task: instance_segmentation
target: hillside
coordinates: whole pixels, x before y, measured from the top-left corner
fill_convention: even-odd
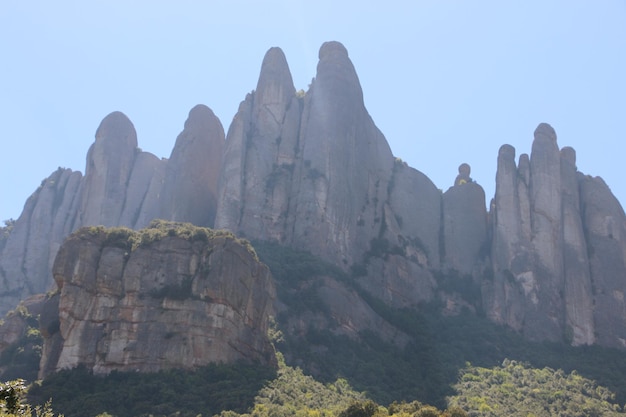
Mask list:
[[[328,41],[320,47],[317,72],[307,92],[295,90],[285,55],[280,48],[271,48],[264,56],[256,88],[244,98],[227,132],[212,111],[202,104],[192,108],[169,158],[159,159],[138,147],[137,132],[126,115],[114,111],[103,119],[87,154],[85,174],[60,167],[28,198],[21,216],[0,229],[0,314],[9,313],[0,326],[0,370],[5,379],[44,377],[43,387],[65,407],[75,407],[63,394],[63,378],[97,378],[89,381],[135,381],[127,373],[154,374],[159,381],[168,372],[195,372],[218,363],[227,367],[246,364],[276,369],[278,357],[324,385],[345,379],[352,388],[380,405],[417,401],[445,410],[459,376],[472,374],[466,363],[491,370],[506,359],[579,374],[615,393],[615,400],[604,394],[598,398],[613,405],[626,403],[624,352],[626,340],[626,214],[604,180],[577,170],[575,149],[559,146],[555,129],[541,122],[533,133],[531,154],[519,154],[507,143],[498,150],[495,194],[488,204],[483,188],[471,178],[471,167],[462,160],[449,190],[438,190],[427,176],[392,154],[387,141],[366,110],[358,75],[343,44]],[[249,391],[240,413],[250,412],[256,392],[271,378],[261,371],[262,378]],[[95,400],[103,413],[110,395]],[[160,411],[164,416],[175,412],[178,405]],[[471,400],[458,403],[471,413]],[[268,331],[283,336],[268,340]]]

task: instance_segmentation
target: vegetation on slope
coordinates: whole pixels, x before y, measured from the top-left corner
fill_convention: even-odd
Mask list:
[[[88,234],[95,235],[104,234],[106,238],[105,244],[120,247],[131,251],[136,249],[141,246],[145,246],[168,237],[179,237],[187,240],[207,242],[216,238],[228,238],[233,240],[245,247],[256,259],[256,253],[248,240],[236,237],[233,233],[225,230],[219,230],[196,226],[190,223],[177,222],[167,221],[158,219],[152,221],[148,227],[140,230],[135,230],[124,227],[117,227],[107,228],[103,226],[90,226],[79,229],[76,234]]]
[[[38,318],[30,314],[25,306],[19,305],[17,308],[7,313],[5,319],[9,320],[13,316],[18,316],[26,323],[26,328],[17,341],[4,348],[0,354],[0,381],[19,379],[34,381],[37,377],[43,342],[43,339],[40,332]],[[0,326],[4,325],[4,320],[0,320]]]
[[[281,417],[464,416],[465,410],[472,415],[621,415],[619,405],[626,403],[626,362],[622,351],[591,346],[574,348],[563,344],[530,343],[515,333],[474,314],[444,317],[435,303],[424,307],[419,311],[394,309],[359,288],[358,277],[349,275],[308,253],[258,241],[255,246],[259,256],[272,270],[283,309],[272,332],[280,358],[287,358],[278,370],[244,365],[214,365],[191,372],[174,370],[148,374],[114,372],[105,377],[96,377],[83,368],[62,371],[31,387],[29,399],[34,404],[43,404],[50,398],[54,399],[55,408],[67,416],[95,416],[106,411],[116,417],[149,415],[208,416],[221,413],[223,417]],[[364,332],[356,339],[338,335],[330,328],[311,326],[302,334],[289,334],[287,325],[291,320],[330,314],[317,291],[321,276],[334,278],[358,293],[381,317],[412,338],[406,346],[399,347],[371,332]],[[170,234],[171,225],[153,233],[158,238]],[[11,350],[18,353],[28,343],[26,338]],[[110,239],[122,239],[124,232],[114,232]]]
[[[271,368],[246,364],[225,365],[215,364],[191,371],[177,370],[168,370],[150,374],[130,372],[113,372],[106,376],[96,376],[84,368],[60,371],[48,377],[40,384],[35,384],[29,391],[29,399],[34,404],[42,404],[50,398],[54,398],[54,408],[68,417],[78,417],[93,416],[106,412],[118,417],[153,416],[166,416],[175,415],[179,417],[211,416],[225,410],[244,412],[253,406],[255,397],[266,382],[275,378],[277,372]]]
[[[454,386],[458,393],[450,399],[450,403],[468,411],[470,416],[495,417],[499,416],[522,417],[532,416],[539,417],[553,417],[557,416],[570,417],[624,416],[619,406],[612,403],[614,393],[590,380],[582,377],[576,372],[566,374],[561,370],[554,370],[550,368],[535,368],[515,361],[505,360],[501,366],[492,368],[470,367],[464,369],[459,382]]]
[[[325,315],[325,310],[315,290],[315,281],[322,275],[333,277],[356,290],[380,316],[413,339],[406,347],[400,348],[372,333],[362,333],[359,341],[334,334],[331,329],[320,330],[312,327],[304,334],[295,335],[284,331],[284,341],[277,345],[290,363],[298,366],[321,381],[328,382],[344,377],[357,390],[366,392],[369,397],[381,404],[388,404],[394,401],[412,401],[416,399],[442,408],[446,408],[446,398],[454,394],[453,386],[467,362],[487,368],[498,366],[507,358],[527,362],[534,367],[549,367],[569,372],[576,370],[583,376],[607,387],[616,394],[615,403],[626,404],[626,364],[623,351],[595,346],[572,347],[564,344],[529,342],[508,328],[496,325],[485,318],[468,312],[452,317],[442,316],[436,303],[423,306],[422,310],[397,309],[387,305],[359,288],[358,278],[354,278],[308,253],[265,242],[253,242],[259,258],[269,266],[275,278],[279,296],[290,308],[278,316],[278,327],[285,329],[289,320],[306,310]]]
[[[41,406],[30,407],[32,406],[23,400],[27,389],[24,379],[17,380],[0,383],[0,417],[32,417],[54,417],[50,400]]]

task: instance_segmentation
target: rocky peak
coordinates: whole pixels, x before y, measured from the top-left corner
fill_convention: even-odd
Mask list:
[[[260,107],[264,107],[270,114],[275,115],[275,122],[282,122],[281,113],[284,113],[285,107],[285,103],[289,103],[295,94],[295,89],[292,78],[286,58],[282,50],[276,46],[268,50],[263,60],[255,94],[255,100],[257,111],[261,111]]]
[[[381,223],[374,221],[383,217],[383,204],[388,199],[387,186],[392,176],[394,158],[385,138],[374,124],[364,106],[361,88],[357,75],[344,47],[337,42],[326,42],[320,49],[317,74],[304,103],[301,131],[301,157],[304,163],[299,186],[310,191],[298,195],[297,204],[302,218],[310,220],[295,222],[294,239],[299,245],[312,244],[320,254],[339,263],[348,264],[359,261],[362,254],[369,249],[369,241],[378,235]],[[356,225],[359,218],[362,225]]]
[[[487,216],[483,189],[471,180],[469,164],[461,164],[454,186],[443,194],[425,175],[392,156],[389,145],[368,114],[359,80],[345,47],[337,42],[326,42],[320,49],[316,75],[307,93],[296,92],[285,56],[278,47],[267,50],[255,91],[246,96],[230,126],[226,143],[220,122],[206,105],[193,107],[168,161],[138,150],[136,133],[129,119],[118,111],[103,119],[88,154],[86,176],[62,169],[47,178],[26,204],[11,233],[0,249],[0,309],[8,310],[22,298],[54,286],[49,269],[63,238],[78,227],[101,224],[141,228],[157,217],[223,228],[253,239],[267,240],[309,251],[357,276],[361,287],[394,306],[412,307],[447,292],[441,273],[454,272],[482,286],[482,299],[476,303],[491,319],[507,325],[536,340],[566,340],[573,344],[599,344],[626,347],[626,320],[623,316],[626,287],[626,216],[604,181],[577,172],[575,150],[567,147],[559,149],[554,128],[542,122],[535,131],[531,154],[521,154],[516,166],[514,147],[505,144],[498,151],[495,195]]]
[[[593,344],[598,333],[594,316],[594,298],[591,283],[596,280],[588,258],[588,241],[585,230],[585,220],[580,208],[584,206],[585,196],[580,194],[580,182],[576,167],[576,152],[568,146],[559,150],[554,129],[543,122],[536,128],[530,159],[525,155],[520,156],[518,168],[514,162],[514,148],[508,145],[502,147],[499,154],[496,181],[496,195],[492,209],[493,227],[492,253],[494,276],[492,293],[486,297],[489,316],[522,332],[531,339],[565,340],[574,345]]]
[[[323,99],[324,105],[329,106],[328,110],[340,110],[346,105],[349,109],[355,106],[363,107],[363,95],[359,80],[355,69],[349,57],[347,49],[339,42],[333,41],[323,43],[319,51],[319,61],[317,67],[317,72],[314,82],[315,88],[321,90],[317,93],[318,97],[321,95]]]
[[[198,105],[192,108],[184,125],[184,129],[178,136],[167,165],[161,197],[161,217],[176,221],[183,221],[202,226],[213,226],[217,204],[217,186],[222,164],[222,158],[224,146],[224,131],[221,123],[209,107],[203,105]]]
[[[87,157],[84,192],[81,207],[80,224],[113,226],[118,224],[125,203],[127,187],[137,151],[137,136],[133,125],[127,117],[121,112],[113,112],[104,118],[96,132],[96,140],[89,149]]]
[[[101,146],[112,150],[127,151],[133,151],[137,146],[137,135],[134,126],[125,114],[119,111],[114,111],[105,117],[101,122],[96,132],[95,137],[97,143]],[[90,167],[87,164],[87,170]]]
[[[462,185],[467,183],[472,182],[472,180],[470,176],[471,170],[471,169],[470,165],[466,163],[462,163],[459,167],[458,170],[458,174],[456,178],[455,179],[454,185]]]

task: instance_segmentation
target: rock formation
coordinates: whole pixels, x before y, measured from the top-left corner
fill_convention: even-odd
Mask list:
[[[559,150],[554,130],[548,124],[540,124],[536,131],[530,158],[526,155],[520,156],[519,167],[514,166],[515,149],[509,145],[504,145],[499,152],[495,202],[492,209],[493,229],[492,253],[494,278],[486,287],[487,314],[497,322],[504,323],[536,340],[564,340],[574,345],[599,343],[606,346],[625,347],[624,330],[625,317],[618,311],[624,311],[623,290],[626,280],[623,234],[626,226],[626,218],[622,209],[601,179],[586,177],[576,171],[576,152],[567,146]],[[597,253],[595,247],[603,248]]]
[[[193,222],[203,226],[212,226],[215,213],[217,191],[216,187],[221,164],[224,135],[220,122],[206,106],[198,106],[193,109],[172,153],[172,160],[159,159],[151,153],[141,151],[137,146],[137,136],[133,125],[122,112],[114,112],[105,117],[96,132],[96,139],[88,151],[85,177],[79,172],[60,168],[44,181],[37,191],[29,198],[11,233],[0,249],[0,314],[4,314],[26,297],[53,289],[55,285],[50,271],[56,254],[65,237],[80,227],[93,225],[122,226],[138,229],[146,226],[155,218]]]
[[[191,110],[183,131],[178,137],[167,166],[162,190],[161,209],[161,217],[176,221],[183,221],[206,227],[213,226],[217,202],[217,183],[221,169],[224,141],[224,130],[219,120],[208,107],[199,104]]]
[[[466,306],[535,340],[563,340],[574,345],[599,344],[626,348],[626,215],[602,179],[588,177],[577,171],[575,150],[558,147],[555,130],[545,123],[536,128],[531,155],[522,154],[516,164],[514,147],[502,145],[497,158],[496,193],[487,212],[483,188],[471,180],[469,163],[461,164],[453,186],[443,194],[425,175],[394,157],[385,139],[368,114],[359,80],[345,47],[337,42],[327,42],[320,48],[317,72],[307,92],[296,92],[285,56],[279,48],[270,48],[263,61],[256,89],[246,96],[232,122],[225,143],[222,125],[209,108],[201,105],[193,107],[168,161],[139,150],[134,126],[122,113],[114,112],[102,121],[88,155],[86,174],[59,169],[30,197],[8,238],[0,240],[0,313],[6,312],[27,296],[54,288],[50,267],[65,236],[80,227],[93,225],[143,227],[156,217],[230,230],[237,235],[307,250],[351,274],[363,290],[396,307],[414,307],[438,297],[447,303],[461,293],[450,286],[450,277],[479,294]],[[327,306],[341,316],[344,306]],[[353,323],[350,317],[337,317],[338,322]],[[379,323],[370,316],[368,323]]]
[[[375,294],[379,292],[376,280],[382,279],[389,288],[388,296],[404,305],[413,305],[429,296],[434,284],[428,268],[437,266],[439,258],[440,193],[428,178],[411,168],[396,169],[393,156],[384,137],[374,124],[365,108],[358,78],[345,48],[339,42],[327,42],[320,48],[317,75],[304,97],[296,93],[284,55],[279,48],[271,48],[265,56],[256,90],[243,101],[229,130],[219,191],[218,208],[215,226],[256,239],[271,240],[308,250],[347,269],[354,264],[371,268],[363,285]],[[384,268],[366,255],[377,251],[371,246],[374,241],[388,248],[398,247],[405,257],[397,257]],[[403,232],[397,221],[405,216],[408,233]],[[408,293],[390,282],[397,282]]]
[[[228,233],[179,224],[159,223],[152,227],[138,232],[127,229],[82,228],[70,236],[59,250],[53,270],[59,292],[49,302],[52,306],[43,318],[45,343],[41,369],[42,376],[59,369],[84,365],[95,373],[107,373],[113,370],[154,371],[171,368],[191,368],[214,362],[231,363],[242,360],[271,364],[275,361],[272,347],[267,338],[268,322],[275,296],[271,276],[266,266],[260,263],[251,249]]]
[[[465,164],[468,172],[459,181],[457,176],[457,184],[444,193],[442,203],[443,221],[443,268],[457,271],[462,275],[477,275],[475,269],[478,263],[483,260],[485,256],[484,251],[487,244],[487,213],[485,207],[485,195],[481,186],[465,179],[469,179],[469,166]]]
[[[96,132],[96,140],[88,151],[85,178],[85,183],[80,211],[79,225],[96,225],[113,226],[118,224],[127,199],[127,188],[131,175],[136,154],[138,152],[136,131],[128,118],[122,112],[112,112],[102,121]]]
[[[50,271],[57,251],[65,237],[73,230],[78,212],[81,191],[80,187],[82,178],[82,173],[60,168],[41,183],[40,187],[30,196],[5,243],[0,256],[0,315],[17,306],[21,300],[38,293],[44,293],[52,288],[53,284]]]
[[[624,295],[626,291],[626,226],[625,215],[622,207],[601,178],[597,177],[588,177],[578,173],[580,188],[581,210],[586,241],[591,281],[591,293],[593,297],[593,314],[594,332],[597,344],[622,348],[626,347],[626,307]]]

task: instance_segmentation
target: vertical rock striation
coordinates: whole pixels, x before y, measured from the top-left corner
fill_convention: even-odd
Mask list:
[[[169,161],[140,150],[137,146],[137,135],[131,121],[122,112],[114,112],[105,117],[96,132],[96,139],[88,151],[85,177],[79,172],[60,168],[50,176],[28,200],[9,237],[0,249],[0,314],[4,314],[26,297],[51,290],[55,285],[50,271],[60,245],[67,236],[80,227],[92,225],[123,226],[138,229],[146,226],[155,218],[193,222],[205,226],[212,226],[216,210],[217,186],[223,151],[224,133],[220,122],[207,106],[197,106],[192,109],[184,130],[179,136]]]
[[[486,285],[485,297],[489,317],[520,331],[533,340],[563,340],[574,345],[593,344],[602,332],[597,328],[598,294],[592,282],[604,279],[608,272],[595,269],[588,256],[590,244],[589,223],[594,210],[585,209],[589,204],[585,184],[576,168],[576,154],[572,148],[565,147],[559,151],[554,130],[548,124],[540,124],[536,130],[530,159],[525,155],[520,156],[519,167],[515,166],[515,149],[509,145],[502,146],[499,153],[495,200],[492,208],[493,234],[492,254],[494,279]],[[624,273],[616,282],[624,282]],[[608,206],[602,201],[602,207]],[[613,273],[621,274],[617,269]]]
[[[207,106],[197,105],[190,112],[183,131],[178,137],[166,168],[166,173],[161,194],[161,217],[172,220],[189,222],[202,226],[212,226],[214,222],[217,202],[217,183],[221,168],[224,143],[224,130],[219,120]]]
[[[53,285],[50,270],[57,251],[65,237],[72,231],[76,220],[80,195],[82,173],[60,168],[42,182],[41,186],[29,197],[20,216],[17,220],[0,254],[0,314],[4,314],[15,306],[22,300],[34,294],[43,293],[51,289]]]
[[[218,208],[215,225],[253,239],[270,240],[308,250],[346,269],[356,265],[365,270],[364,286],[377,295],[381,284],[386,287],[388,298],[412,305],[431,296],[434,283],[428,268],[438,266],[439,259],[440,193],[427,177],[415,170],[395,163],[388,144],[366,110],[358,77],[344,46],[337,42],[326,42],[320,49],[316,76],[306,94],[296,93],[285,57],[279,48],[271,48],[264,58],[256,90],[242,102],[229,130],[219,188]],[[378,260],[390,247],[401,255],[385,266]]]
[[[624,296],[626,289],[626,217],[621,206],[602,179],[598,177],[589,177],[579,174],[581,208],[590,267],[593,302],[593,318],[595,328],[596,342],[601,345],[622,348],[626,347],[626,306]]]
[[[104,118],[96,132],[96,140],[88,152],[84,184],[79,219],[79,225],[103,225],[108,227],[117,225],[127,200],[127,189],[136,155],[138,153],[136,132],[130,120],[121,112],[113,112]]]
[[[296,96],[290,72],[283,52],[278,48],[271,48],[264,58],[256,90],[242,102],[229,130],[220,180],[216,227],[224,228],[256,238],[272,240],[287,243],[292,236],[287,216],[290,210],[291,188],[296,168],[296,156],[299,132],[301,99]]]

